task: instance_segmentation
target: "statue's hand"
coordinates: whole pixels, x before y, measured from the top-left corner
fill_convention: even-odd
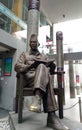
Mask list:
[[[56,64],[52,62],[49,66],[50,68],[50,73],[53,74],[55,72]]]

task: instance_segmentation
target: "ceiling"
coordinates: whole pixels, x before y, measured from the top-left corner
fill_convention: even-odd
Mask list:
[[[40,0],[41,4],[41,9],[46,16],[47,19],[50,23],[51,21],[51,24],[57,23],[70,20],[75,19],[82,18],[82,0]]]

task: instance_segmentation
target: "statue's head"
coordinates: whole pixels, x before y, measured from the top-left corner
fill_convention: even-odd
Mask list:
[[[31,49],[36,50],[40,44],[39,45],[38,39],[36,34],[32,34],[30,38],[30,45]]]

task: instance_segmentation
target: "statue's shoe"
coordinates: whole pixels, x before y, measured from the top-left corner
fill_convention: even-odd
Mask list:
[[[29,107],[29,111],[40,113],[41,111],[41,106],[39,105],[31,104]]]
[[[39,112],[37,113],[41,112],[41,98],[39,96],[35,96],[32,103],[29,107],[29,109],[28,107],[29,111],[35,112]]]
[[[54,129],[55,130],[69,130],[69,128],[63,125],[59,118],[54,114],[55,115],[48,116],[47,119],[47,126]]]

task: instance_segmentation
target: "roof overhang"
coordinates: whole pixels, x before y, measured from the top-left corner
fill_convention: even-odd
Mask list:
[[[82,0],[40,0],[41,4],[41,11],[45,14],[46,18],[50,24],[52,24],[62,22],[71,20],[76,19],[82,18]]]

